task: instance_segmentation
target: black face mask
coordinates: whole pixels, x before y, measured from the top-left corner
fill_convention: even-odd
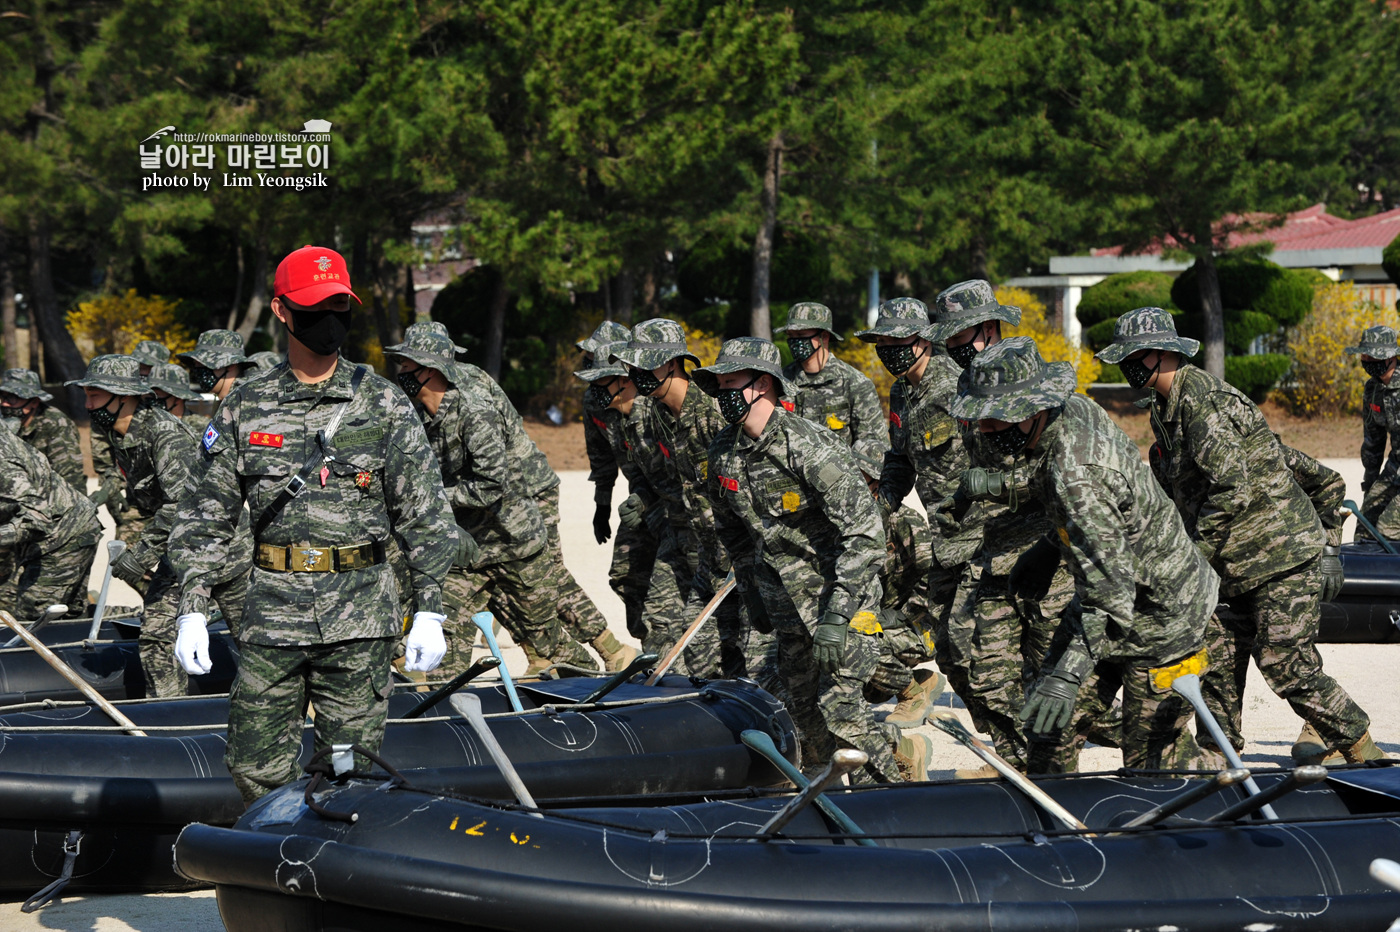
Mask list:
[[[211,392],[220,379],[219,371],[202,366],[196,366],[191,371],[191,375],[195,382],[203,392]]]
[[[903,344],[878,345],[876,349],[877,355],[888,371],[896,377],[901,376],[913,366],[921,354],[915,354],[914,343]]]
[[[727,423],[732,424],[738,423],[745,419],[752,406],[752,402],[745,400],[744,395],[745,390],[755,384],[762,375],[757,375],[741,388],[721,389],[715,394],[721,414]]]
[[[99,408],[89,410],[91,425],[104,432],[111,432],[115,425],[122,403],[122,396],[113,395],[107,404]],[[114,403],[117,405],[117,410],[111,410],[110,406]]]
[[[21,418],[25,416],[24,407],[23,405],[18,406],[0,405],[0,417],[11,418]]]
[[[650,396],[660,388],[663,383],[650,371],[628,366],[629,376],[640,395]]]
[[[1139,389],[1144,387],[1161,366],[1161,354],[1158,352],[1158,360],[1156,365],[1150,369],[1143,363],[1141,358],[1133,359],[1125,359],[1119,364],[1120,370],[1129,384],[1133,387]]]
[[[409,371],[400,371],[396,377],[398,383],[404,392],[411,398],[416,397],[431,376],[420,381],[418,377],[419,372],[426,371],[422,368]]]
[[[291,310],[293,326],[292,336],[315,355],[326,356],[334,355],[344,342],[348,334],[349,311],[315,310],[295,310]]]
[[[810,358],[817,350],[812,336],[804,338],[788,338],[787,343],[794,361],[801,363]]]
[[[1012,424],[998,431],[985,433],[984,436],[998,452],[1007,457],[1013,457],[1023,450],[1029,441],[1030,433],[1021,431],[1019,424]]]
[[[163,398],[155,397],[151,403],[152,407],[158,404],[168,412],[173,413],[181,400],[173,395],[167,395]]]
[[[979,352],[974,341],[970,340],[966,343],[953,347],[948,347],[948,354],[963,370],[967,370],[975,357]]]
[[[586,400],[593,405],[601,409],[605,409],[609,407],[613,399],[617,396],[618,392],[611,391],[599,380],[590,384],[586,391]]]
[[[1390,365],[1390,359],[1373,359],[1371,360],[1362,360],[1361,365],[1365,372],[1370,376],[1377,379],[1383,378]]]

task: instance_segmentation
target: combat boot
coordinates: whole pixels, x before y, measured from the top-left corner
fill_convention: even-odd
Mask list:
[[[954,771],[955,778],[960,780],[987,779],[998,778],[1001,776],[999,772],[989,764],[985,764],[977,769],[958,769]]]
[[[593,647],[605,661],[605,672],[617,672],[623,670],[639,656],[639,651],[635,648],[624,645],[618,641],[611,631],[606,631],[591,641]]]
[[[902,728],[914,728],[923,724],[928,715],[932,713],[935,703],[944,690],[945,680],[937,671],[918,669],[913,671],[911,683],[898,694],[899,702],[885,719],[885,723]]]
[[[1361,763],[1371,760],[1385,760],[1385,755],[1375,744],[1368,730],[1356,743],[1347,748],[1342,748],[1341,752],[1347,763]]]
[[[1301,731],[1291,750],[1291,755],[1294,762],[1300,766],[1320,764],[1328,766],[1342,765],[1346,761],[1340,751],[1328,747],[1314,727],[1309,723],[1305,722]]]
[[[928,780],[928,774],[932,759],[932,742],[927,736],[915,733],[900,736],[893,755],[901,776],[905,782],[924,782]]]
[[[525,641],[521,646],[526,656],[528,664],[521,678],[537,677],[551,665],[551,661],[540,656],[529,641]]]

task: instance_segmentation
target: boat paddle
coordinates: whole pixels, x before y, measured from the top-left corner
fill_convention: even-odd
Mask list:
[[[1049,814],[1068,828],[1094,835],[1086,825],[998,754],[988,745],[969,731],[952,711],[940,711],[926,718],[928,723],[948,734],[975,754]]]
[[[1248,770],[1228,769],[1217,773],[1208,780],[1137,816],[1123,825],[1123,829],[1144,828],[1155,824],[1191,805],[1203,800],[1225,788],[1241,782],[1250,775]]]
[[[509,700],[514,711],[519,712],[523,711],[523,707],[520,701],[513,682],[494,634],[494,617],[490,611],[482,611],[472,616],[472,620],[482,634],[490,652],[499,662],[498,669]]]
[[[651,653],[643,653],[624,669],[614,674],[579,703],[583,705],[599,702],[623,683],[638,673],[646,669],[658,660],[658,655]]]
[[[1390,541],[1383,537],[1370,521],[1363,515],[1361,510],[1353,500],[1348,499],[1343,502],[1343,506],[1354,514],[1357,520],[1368,533],[1390,554],[1397,554],[1397,550]]]
[[[470,693],[462,694],[452,695],[450,702],[453,708],[465,717],[483,744],[520,804],[530,809],[538,809],[537,805],[515,769],[508,756],[500,746],[483,715],[479,697]],[[543,813],[531,812],[532,817],[543,818]]]
[[[741,732],[742,742],[769,761],[800,790],[805,791],[811,784],[800,770],[779,753],[770,736],[764,732],[752,729]],[[855,844],[867,847],[878,847],[877,843],[872,839],[842,810],[823,793],[818,793],[812,800],[843,832],[856,836]]]
[[[94,616],[84,646],[89,647],[96,641],[105,612],[109,589],[113,576],[113,566],[117,559],[123,555],[128,546],[126,542],[119,540],[115,540],[107,542],[108,561],[94,610]]]
[[[701,612],[686,630],[677,643],[671,647],[655,670],[645,681],[645,685],[654,686],[669,670],[695,636],[699,629],[712,615],[724,599],[735,587],[735,573],[731,570],[725,580]]]
[[[445,698],[454,693],[480,674],[500,666],[500,660],[494,657],[488,657],[473,663],[469,668],[429,694],[408,712],[403,715],[403,719],[411,719],[420,717]]]
[[[140,729],[108,700],[97,692],[93,687],[19,622],[8,611],[0,610],[0,621],[11,628],[38,654],[42,657],[66,680],[80,691],[87,699],[95,704],[125,731],[133,735],[145,737],[146,733]]]
[[[47,607],[41,617],[29,626],[30,634],[35,633],[47,625],[50,621],[67,613],[68,609],[67,604],[55,603]],[[22,639],[17,634],[4,644],[0,649],[8,649],[17,646]]]
[[[851,749],[838,749],[825,769],[764,824],[757,833],[765,843],[779,832],[806,807],[811,804],[831,786],[839,782],[843,777],[868,763],[868,755],[862,751]]]
[[[1199,720],[1204,724],[1232,769],[1246,769],[1230,741],[1226,737],[1221,726],[1205,703],[1200,687],[1199,677],[1195,674],[1185,674],[1174,679],[1170,687],[1189,701],[1197,715]],[[1242,782],[1251,796],[1258,796],[1261,791],[1251,775]],[[1277,820],[1277,814],[1267,802],[1258,809],[1264,817],[1271,820]]]

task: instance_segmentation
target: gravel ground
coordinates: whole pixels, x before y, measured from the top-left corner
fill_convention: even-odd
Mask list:
[[[58,930],[65,932],[211,932],[222,928],[211,890],[187,894],[140,895],[70,898],[28,916],[20,913],[18,903],[0,904],[0,929],[15,932]],[[1326,668],[1372,716],[1372,732],[1380,747],[1390,756],[1400,756],[1400,705],[1394,702],[1396,674],[1391,664],[1400,659],[1400,645],[1320,645]],[[566,563],[608,619],[619,638],[635,643],[626,633],[621,603],[606,585],[611,549],[594,543],[591,527],[592,491],[582,470],[561,473],[561,533]],[[1284,765],[1302,723],[1285,703],[1272,694],[1252,669],[1245,700],[1246,766],[1267,767]],[[953,769],[978,766],[981,762],[949,737],[926,727],[934,742],[933,778],[951,778]],[[1119,751],[1091,746],[1081,758],[1085,770],[1114,769],[1122,764]],[[1359,459],[1323,460],[1344,474],[1351,498],[1359,502],[1361,470]],[[110,600],[119,604],[133,604],[136,596],[120,582],[114,582]],[[969,728],[972,722],[961,705],[949,692],[938,704],[955,710]],[[524,653],[512,647],[505,650],[512,672],[524,669]],[[100,585],[100,574],[94,572],[92,587]],[[619,485],[617,501],[624,496]]]

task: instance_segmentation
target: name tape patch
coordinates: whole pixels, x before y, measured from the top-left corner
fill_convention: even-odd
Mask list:
[[[251,432],[249,436],[248,442],[253,445],[281,448],[283,445],[284,435],[280,434],[273,434],[261,432]]]

